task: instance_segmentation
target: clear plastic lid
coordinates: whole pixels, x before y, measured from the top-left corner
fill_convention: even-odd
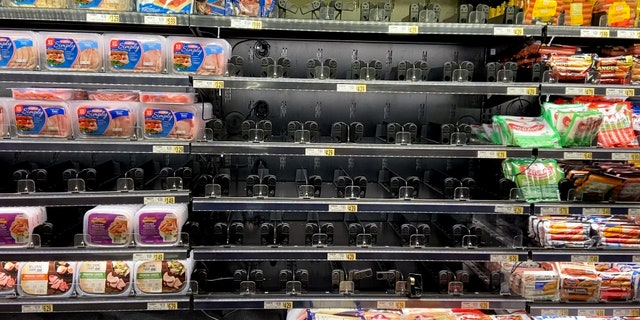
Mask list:
[[[11,119],[12,123],[16,128],[16,135],[19,137],[38,137],[67,138],[71,136],[72,131],[70,123],[69,109],[67,104],[63,102],[28,100],[15,100],[9,105],[12,109],[11,114]]]
[[[110,261],[87,261],[79,262],[76,274],[76,289],[79,295],[96,296],[128,296],[132,290],[133,270],[134,264],[130,261]]]
[[[171,67],[170,72],[178,74],[207,75],[225,75],[228,61],[231,54],[231,46],[227,41],[220,39],[188,37],[167,37],[169,50],[168,63]]]
[[[100,72],[104,70],[103,59],[103,43],[101,34],[91,33],[52,33],[44,32],[40,34],[39,49],[44,67],[49,70],[66,71]]]
[[[199,136],[204,126],[204,122],[201,115],[201,110],[192,105],[173,105],[151,104],[145,104],[142,109],[142,114],[140,122],[144,125],[143,134],[145,139],[160,140],[193,140]]]
[[[6,30],[0,30],[0,47],[3,48],[0,52],[0,69],[15,70],[37,70],[40,64],[37,35],[33,32],[26,31]]]
[[[90,101],[72,102],[70,104],[72,111],[73,128],[76,137],[81,138],[112,138],[129,139],[134,137],[136,133],[138,106],[139,103],[102,101]]]
[[[108,57],[108,71],[113,72],[161,73],[166,72],[166,38],[161,36],[133,34],[105,34],[103,37],[106,51],[105,56]]]

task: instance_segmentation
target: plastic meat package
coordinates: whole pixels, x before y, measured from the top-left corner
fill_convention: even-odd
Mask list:
[[[39,42],[41,55],[44,62],[44,67],[49,70],[60,71],[74,71],[99,72],[103,70],[103,50],[102,35],[93,33],[46,33],[40,33],[41,38]]]
[[[18,275],[18,292],[20,296],[29,297],[68,297],[72,295],[73,291],[73,284],[76,262],[60,261],[49,261],[47,262],[25,262],[21,263]]]
[[[167,294],[171,295],[186,294],[190,286],[189,284],[193,261],[191,260],[166,260],[164,261],[140,261],[135,264],[134,271],[134,278],[135,276],[134,286],[136,294],[141,295],[148,295]]]
[[[131,90],[98,90],[86,92],[89,100],[104,101],[111,101],[134,102],[138,102],[140,99],[140,92]]]
[[[606,26],[615,27],[634,27],[634,22],[636,18],[636,12],[637,2],[634,0],[596,0],[593,9],[593,25],[600,25],[600,19],[606,15]]]
[[[22,101],[14,101],[11,105],[12,111],[12,120],[16,127],[16,132],[18,137],[45,137],[66,138],[71,135],[71,129],[68,108],[67,104],[63,102],[37,101],[26,100]]]
[[[511,292],[524,298],[536,301],[558,301],[559,276],[551,263],[537,263],[534,265],[522,265],[517,267],[511,272],[509,280]]]
[[[512,146],[519,146],[525,148],[556,148],[560,146],[560,138],[550,125],[541,117],[524,117],[495,115],[492,119],[494,129],[498,130],[501,137],[502,144]]]
[[[192,10],[192,0],[137,0],[137,11],[145,13],[156,13],[179,14],[190,14]]]
[[[16,290],[18,277],[19,263],[15,261],[0,261],[0,296],[7,295],[11,295],[11,296],[16,294]]]
[[[133,263],[128,261],[86,261],[78,263],[78,268],[75,281],[77,291],[79,296],[128,296],[132,290],[133,268]]]
[[[560,201],[559,194],[558,183],[565,175],[558,166],[556,160],[552,159],[513,158],[504,160],[502,164],[503,172],[505,177],[515,182],[518,187],[522,192],[522,196],[529,202],[552,201]]]
[[[233,15],[238,16],[265,17],[267,17],[273,10],[275,6],[275,0],[227,0],[231,1],[232,7],[232,11]]]
[[[557,104],[546,102],[543,106],[543,115],[549,124],[557,131],[560,136],[562,146],[566,147],[575,146],[590,146],[596,137],[604,116],[598,110],[588,110],[588,106],[583,104]]]
[[[18,7],[41,8],[45,8],[56,9],[67,8],[68,4],[67,0],[3,0],[3,5],[10,7]]]
[[[598,102],[590,104],[590,108],[600,111],[604,116],[603,120],[598,133],[598,144],[602,147],[638,147],[638,142],[633,127],[633,118],[631,110],[631,105],[628,103],[617,103]]]
[[[97,10],[104,11],[122,11],[120,12],[128,11],[132,11],[133,7],[133,4],[132,0],[72,0],[72,8],[79,9]]]
[[[165,71],[166,67],[166,39],[161,36],[126,34],[104,34],[104,39],[108,57],[109,57],[108,70],[112,72],[129,72],[152,73],[161,73]]]
[[[165,92],[140,92],[140,101],[144,103],[172,104],[194,104],[196,101],[196,93],[187,93]]]
[[[20,100],[36,100],[57,101],[80,100],[84,100],[86,95],[85,91],[80,89],[54,88],[11,88],[13,99]]]
[[[575,301],[595,303],[599,301],[599,293],[602,280],[599,278],[597,273],[593,264],[583,263],[557,263],[557,268],[560,275],[560,300],[564,302]]]
[[[37,37],[35,33],[26,31],[6,30],[0,30],[0,69],[15,70],[36,70],[39,65],[39,59]]]
[[[133,238],[133,218],[135,214],[141,207],[140,205],[101,205],[87,211],[84,216],[83,231],[85,244],[89,246],[129,246]]]
[[[26,246],[31,242],[31,238],[34,228],[44,223],[47,219],[46,211],[44,207],[2,207],[0,210],[0,247],[5,246]]]
[[[567,56],[561,55],[551,54],[546,61],[547,66],[551,67],[550,77],[557,82],[578,82],[583,83],[590,79],[590,73],[593,69],[594,59],[594,55],[590,54],[583,54]]]
[[[597,73],[596,79],[599,84],[628,84],[630,79],[631,69],[633,65],[633,56],[629,55],[624,56],[610,57],[596,57],[595,62],[595,69]]]
[[[533,236],[532,238],[538,242],[542,247],[551,248],[580,248],[591,247],[596,244],[592,239],[595,233],[592,229],[591,223],[570,218],[560,217],[551,218],[541,217],[536,217],[531,220]]]
[[[183,224],[186,222],[188,215],[188,209],[186,204],[169,204],[167,205],[147,205],[137,211],[133,218],[136,243],[141,246],[168,246],[177,245],[181,239],[181,232]]]
[[[198,14],[207,15],[213,15],[228,16],[232,15],[232,7],[231,0],[195,0],[195,9]]]
[[[124,138],[128,139],[135,137],[135,130],[137,122],[137,115],[139,107],[139,103],[112,102],[84,101],[69,104],[75,110],[73,119],[74,131],[79,138]]]
[[[592,16],[593,2],[585,0],[564,0],[563,3],[563,10],[565,13],[565,25],[576,26],[591,26]]]
[[[159,104],[155,105],[147,104],[143,110],[144,132],[145,139],[182,140],[194,140],[204,126],[200,111],[195,105],[163,105]]]
[[[626,219],[622,220],[617,218],[611,218],[607,219],[604,219],[598,223],[598,233],[600,237],[600,246],[607,247],[640,248],[640,226],[632,221]]]
[[[231,46],[227,41],[220,39],[201,38],[189,37],[168,37],[168,62],[171,66],[170,71],[176,74],[207,75],[223,75],[226,73],[227,63],[230,57],[231,51]]]
[[[551,24],[558,25],[558,18],[562,12],[563,6],[563,0],[527,0],[525,3],[525,11],[524,24]]]

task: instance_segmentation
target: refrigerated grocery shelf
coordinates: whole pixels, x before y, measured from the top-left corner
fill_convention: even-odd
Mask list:
[[[540,93],[543,95],[557,95],[580,96],[584,95],[589,96],[597,95],[617,96],[621,96],[625,97],[636,96],[640,94],[640,90],[637,86],[625,85],[610,85],[592,84],[588,83],[582,84],[556,83],[541,83]]]
[[[625,302],[591,303],[560,303],[532,302],[528,303],[529,311],[530,315],[535,316],[565,316],[606,317],[640,316],[640,304],[637,302],[630,302]]]
[[[159,256],[166,260],[181,259],[186,259],[188,256],[188,247],[161,247],[149,248],[142,247],[98,248],[94,247],[76,248],[56,248],[48,247],[26,248],[4,248],[2,254],[2,259],[9,261],[65,261],[108,260],[127,260],[131,261],[152,260],[154,256]]]
[[[121,153],[128,153],[126,154],[139,153],[172,154],[187,154],[190,152],[189,143],[180,141],[172,142],[160,142],[144,140],[137,141],[125,140],[77,140],[55,139],[47,139],[40,138],[36,139],[0,139],[0,152],[28,152],[35,153],[44,152],[48,153],[52,152],[69,153],[108,153],[112,154]]]
[[[65,192],[44,192],[21,194],[14,193],[10,194],[0,194],[0,202],[4,206],[91,206],[106,204],[158,204],[181,203],[188,203],[190,199],[189,191],[131,191],[127,192],[109,191],[98,191],[96,192],[81,192],[77,193]]]
[[[623,202],[621,203],[599,203],[577,202],[566,201],[568,202],[536,203],[534,206],[534,214],[543,215],[598,215],[602,216],[617,215],[640,215],[640,203]]]
[[[98,11],[92,10],[56,9],[21,8],[13,7],[0,8],[0,19],[4,20],[37,21],[66,22],[79,22],[96,23],[119,24],[153,25],[176,26],[189,26],[189,15],[185,14],[162,14],[131,12]]]
[[[58,298],[30,298],[4,299],[0,300],[0,313],[42,313],[65,312],[88,312],[111,311],[133,311],[156,310],[191,310],[190,296],[185,295],[179,296],[163,295],[154,297],[137,297],[127,296],[116,298],[102,298],[90,297],[66,298],[62,299]]]
[[[531,256],[533,261],[562,262],[617,262],[621,263],[636,262],[640,262],[640,249],[624,249],[612,248],[608,249],[598,248],[592,248],[588,249],[531,249]]]

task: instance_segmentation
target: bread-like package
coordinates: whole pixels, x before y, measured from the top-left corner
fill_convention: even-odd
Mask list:
[[[72,119],[75,136],[79,138],[119,138],[128,139],[134,137],[137,123],[137,115],[139,107],[139,103],[123,102],[84,101],[70,102],[73,113]]]
[[[136,243],[141,246],[170,246],[177,245],[181,238],[181,230],[188,217],[188,208],[186,204],[180,204],[156,205],[147,205],[137,211],[134,217],[134,231]]]
[[[194,140],[201,131],[204,126],[200,110],[197,105],[174,105],[152,104],[143,104],[141,120],[144,125],[144,139],[179,140]]]
[[[161,36],[134,34],[110,34],[108,33],[103,35],[105,51],[105,56],[108,60],[108,66],[107,70],[111,72],[128,72],[151,73],[163,73],[166,69],[166,38]]]
[[[104,70],[103,61],[103,44],[102,35],[95,33],[66,33],[44,32],[40,34],[39,49],[44,67],[49,70],[56,71],[72,71],[95,72],[100,72]]]
[[[137,210],[142,207],[139,205],[100,205],[87,211],[84,216],[83,228],[84,240],[85,244],[89,246],[106,246],[111,247],[116,246],[128,246],[133,239],[133,218]]]
[[[68,6],[67,0],[3,0],[3,6],[13,7],[36,8],[54,8],[56,9],[67,8]]]
[[[43,137],[66,138],[72,134],[71,129],[68,105],[63,102],[28,100],[14,100],[10,102],[11,111],[11,120],[16,128],[16,135],[19,137]]]
[[[36,70],[39,65],[38,42],[37,35],[33,32],[28,31],[4,30],[0,30],[0,69],[11,70]]]
[[[186,260],[147,261],[140,261],[136,262],[134,275],[135,279],[134,288],[137,295],[156,295],[160,294],[175,295],[186,294],[189,288],[190,275],[191,275],[193,262],[190,258]]]
[[[31,242],[31,238],[34,228],[43,223],[47,220],[46,208],[42,207],[2,207],[0,210],[0,247],[5,246],[26,246]]]
[[[26,297],[66,297],[71,296],[73,289],[73,284],[76,262],[60,261],[47,261],[45,262],[24,262],[20,264],[18,276],[18,295]]]
[[[110,261],[84,261],[78,263],[75,282],[76,286],[76,290],[79,296],[128,296],[132,290],[133,282],[133,263],[130,261]]]
[[[168,63],[171,67],[170,72],[177,74],[204,75],[223,75],[226,73],[227,63],[230,57],[232,46],[226,41],[221,39],[188,37],[179,37],[171,36],[167,38],[168,42]]]
[[[93,10],[108,11],[118,11],[122,12],[127,11],[133,11],[133,0],[71,0],[71,7],[77,9]]]
[[[19,263],[15,261],[0,261],[0,297],[6,295],[12,296],[16,294],[17,282],[18,277]]]

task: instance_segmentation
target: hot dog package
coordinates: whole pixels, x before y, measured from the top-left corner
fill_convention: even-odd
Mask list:
[[[154,13],[183,14],[190,14],[192,10],[192,0],[137,0],[137,12]]]
[[[66,138],[71,135],[71,129],[68,104],[62,102],[27,100],[15,100],[10,105],[12,109],[11,118],[16,127],[16,133],[18,137],[45,137]]]
[[[0,30],[0,69],[13,70],[35,70],[39,67],[38,42],[36,34],[32,32],[10,30]]]
[[[73,284],[76,262],[60,261],[49,261],[47,262],[24,262],[20,264],[18,276],[18,295],[26,297],[66,297],[71,296],[73,289]]]
[[[161,36],[126,34],[105,34],[103,38],[108,58],[108,70],[112,72],[130,72],[153,73],[163,73],[166,69],[166,39]]]
[[[167,294],[174,295],[186,293],[189,288],[189,284],[193,261],[189,259],[185,260],[149,261],[140,261],[135,264],[134,274],[135,280],[134,286],[136,294],[141,295],[148,295]]]
[[[103,71],[103,42],[101,34],[87,33],[47,33],[45,32],[40,34],[40,39],[39,43],[41,56],[45,69],[56,71],[74,71],[97,72]]]
[[[139,103],[123,102],[113,102],[83,101],[70,104],[73,110],[73,120],[74,132],[78,138],[124,138],[129,139],[135,137],[135,128],[137,124],[137,115],[139,107]]]
[[[141,246],[168,246],[177,245],[181,238],[181,230],[188,217],[188,209],[186,204],[170,204],[166,205],[147,205],[137,211],[134,216],[134,230],[136,243]]]
[[[33,229],[47,220],[47,215],[44,207],[5,207],[0,209],[0,246],[25,246],[30,243]]]
[[[3,6],[15,7],[36,8],[53,8],[58,9],[63,8],[67,8],[68,6],[67,0],[3,0]]]
[[[196,105],[173,105],[151,104],[144,104],[142,115],[142,120],[144,124],[144,139],[151,139],[176,140],[194,140],[200,133],[204,125],[200,111]]]
[[[72,0],[72,8],[79,9],[93,10],[108,11],[118,11],[122,12],[127,11],[132,11],[133,7],[132,0]]]
[[[168,37],[168,62],[171,66],[170,71],[177,74],[206,75],[223,75],[226,73],[227,63],[230,57],[231,47],[227,41],[220,39],[185,37]]]
[[[504,160],[502,166],[505,177],[515,182],[520,189],[525,200],[529,202],[552,201],[560,201],[558,183],[564,176],[564,173],[559,168],[555,159],[539,159],[513,158]]]
[[[133,239],[133,218],[135,214],[142,206],[136,205],[100,205],[86,212],[84,216],[83,231],[85,243],[89,246],[128,246]]]
[[[560,276],[560,300],[565,302],[574,301],[589,302],[594,303],[599,301],[599,293],[602,280],[598,275],[593,264],[581,263],[558,263],[557,266]]]
[[[128,261],[86,261],[78,263],[75,282],[78,295],[95,296],[125,296],[129,295],[132,289],[133,269],[133,263]]]
[[[14,295],[18,292],[16,291],[18,275],[19,263],[14,261],[0,261],[0,296],[7,295]]]
[[[562,11],[563,5],[563,0],[529,0],[525,2],[525,11],[524,24],[551,24],[558,25],[558,19]]]

